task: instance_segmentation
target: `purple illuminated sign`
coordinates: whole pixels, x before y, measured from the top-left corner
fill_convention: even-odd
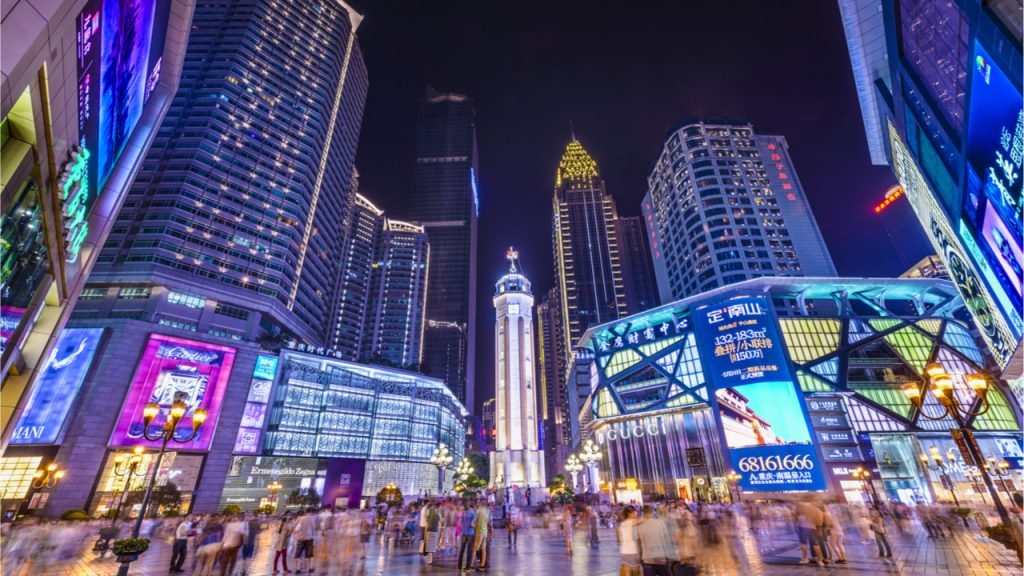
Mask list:
[[[234,454],[258,454],[263,426],[279,359],[277,357],[260,355],[257,359],[253,372],[246,404],[244,409],[240,426],[236,438],[234,449]]]
[[[164,414],[178,395],[185,395],[188,410],[179,427],[183,434],[190,433],[192,416],[196,408],[206,408],[208,416],[198,435],[187,447],[192,450],[208,450],[211,442],[230,375],[236,351],[232,348],[153,333],[147,344],[110,441],[111,446],[141,446],[158,447],[160,442],[149,442],[143,438],[143,408],[149,401],[161,405]],[[150,435],[156,437],[165,420],[160,416],[151,426]]]

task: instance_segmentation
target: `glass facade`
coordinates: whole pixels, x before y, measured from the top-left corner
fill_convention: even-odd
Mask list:
[[[226,4],[201,2],[196,7],[179,89],[121,209],[90,282],[157,281],[184,292],[209,293],[237,301],[258,301],[277,323],[302,340],[323,344],[333,326],[333,297],[337,283],[344,221],[367,82],[366,70],[354,32],[360,18],[343,3],[251,0]]]
[[[427,463],[440,442],[448,445],[457,464],[463,456],[465,410],[450,391],[437,380],[412,373],[327,359],[298,353],[286,352],[281,359],[282,371],[270,412],[262,453],[267,455],[344,458]]]
[[[704,472],[695,473],[679,455],[670,453],[677,445],[703,449],[709,461],[705,486],[711,486],[729,461],[722,459],[721,422],[709,421],[706,436],[666,440],[678,425],[661,426],[675,417],[693,420],[721,402],[725,378],[764,379],[776,371],[766,352],[759,373],[733,370],[742,350],[731,341],[714,342],[715,358],[705,358],[696,344],[691,319],[703,313],[724,319],[735,312],[723,302],[760,294],[770,298],[780,335],[752,334],[758,349],[781,353],[800,390],[810,418],[815,456],[830,473],[829,489],[850,497],[848,471],[859,466],[882,471],[888,496],[909,503],[932,498],[924,472],[903,454],[920,438],[949,438],[948,431],[958,426],[951,417],[933,421],[943,410],[932,394],[927,392],[922,410],[913,405],[901,389],[906,382],[923,382],[925,365],[938,361],[953,378],[954,394],[961,405],[978,410],[983,405],[966,383],[965,374],[990,373],[975,339],[960,319],[964,306],[951,282],[936,280],[808,280],[775,278],[751,280],[590,329],[581,342],[594,356],[593,393],[579,417],[599,439],[627,421],[634,435],[632,453],[609,445],[609,491],[622,482],[639,482],[644,497],[672,494],[665,488],[688,477],[687,486]],[[1019,443],[993,448],[1004,433],[1020,430],[1020,414],[1005,383],[991,378],[987,412],[967,420],[987,456],[1019,451]],[[764,423],[742,432],[752,438],[771,436]],[[908,470],[892,468],[892,461],[909,461]],[[709,398],[708,388],[719,390],[715,398]],[[648,430],[647,420],[660,422]],[[718,356],[731,358],[726,367]],[[1015,471],[1021,464],[1010,460]]]
[[[416,154],[409,211],[410,219],[424,226],[430,245],[429,285],[427,289],[425,343],[422,369],[428,375],[443,380],[469,410],[474,410],[474,371],[476,287],[477,223],[479,208],[478,174],[474,106],[472,99],[460,94],[439,94],[430,89],[420,108],[415,145]]]

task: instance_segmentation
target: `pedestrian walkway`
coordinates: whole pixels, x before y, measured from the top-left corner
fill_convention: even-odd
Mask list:
[[[800,549],[793,536],[775,534],[757,537],[753,535],[723,539],[723,544],[710,550],[704,557],[705,574],[712,576],[750,575],[755,576],[792,576],[864,574],[888,574],[906,576],[1020,576],[1021,567],[1013,552],[972,531],[966,531],[947,539],[931,540],[922,535],[892,538],[894,558],[879,560],[874,544],[861,542],[851,536],[847,538],[849,564],[842,565],[799,565]],[[492,575],[617,576],[620,562],[614,531],[602,528],[600,546],[596,549],[589,548],[584,534],[577,534],[575,552],[571,557],[564,554],[564,543],[559,537],[539,529],[521,530],[518,549],[509,549],[504,531],[498,530],[492,543]],[[434,566],[427,566],[414,547],[383,548],[375,538],[363,563],[345,567],[348,571],[337,575],[457,575],[455,553],[436,555]],[[114,576],[119,565],[109,557],[101,561],[88,552],[78,558],[53,566],[26,566],[18,576]],[[169,540],[154,540],[150,549],[132,566],[131,575],[166,575],[171,552]],[[247,574],[251,576],[273,575],[271,546],[265,532]],[[4,576],[16,576],[4,570]],[[191,566],[191,553],[186,568]]]

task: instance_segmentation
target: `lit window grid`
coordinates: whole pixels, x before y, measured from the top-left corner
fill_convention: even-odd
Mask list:
[[[972,427],[979,430],[998,430],[1019,431],[1019,427],[1014,416],[1013,412],[1001,390],[993,388],[988,392],[989,410],[975,419]]]
[[[930,358],[933,344],[931,339],[912,328],[908,326],[884,336],[885,340],[890,343],[911,366],[921,372]]]
[[[983,364],[983,358],[979,349],[967,331],[962,326],[955,322],[951,321],[947,321],[945,330],[943,334],[944,341],[972,360],[977,364]]]
[[[611,377],[634,365],[643,358],[633,350],[627,349],[615,353],[611,358],[608,365],[605,369],[606,376]]]
[[[26,497],[31,487],[35,473],[40,467],[42,456],[31,456],[29,457],[20,457],[0,458],[0,493],[3,499],[21,499]]]
[[[835,319],[810,319],[782,318],[780,324],[792,361],[799,363],[807,363],[837,350],[840,342],[840,322]]]

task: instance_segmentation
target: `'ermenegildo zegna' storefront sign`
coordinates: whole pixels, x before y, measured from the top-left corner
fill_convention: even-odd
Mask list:
[[[653,418],[646,418],[615,423],[610,425],[605,429],[601,429],[595,433],[598,444],[603,444],[607,441],[612,442],[619,440],[626,440],[632,438],[639,438],[647,436],[655,436],[664,435],[667,433],[664,422],[659,419]]]

